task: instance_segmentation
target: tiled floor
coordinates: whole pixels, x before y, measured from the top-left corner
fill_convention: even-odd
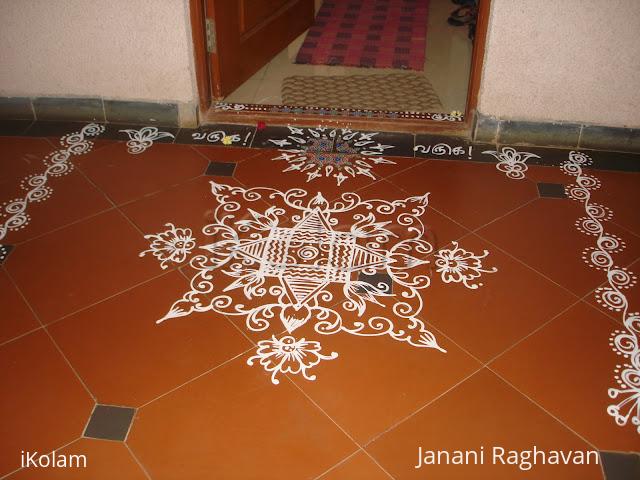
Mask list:
[[[540,158],[526,157],[527,147],[517,147],[519,156],[502,146],[443,143],[442,138],[313,128],[256,128],[222,125],[159,137],[157,129],[122,134],[114,125],[87,127],[70,136],[58,135],[64,126],[39,125],[34,131],[46,136],[0,137],[0,199],[3,214],[0,235],[0,379],[4,388],[0,405],[0,478],[263,479],[602,479],[601,465],[493,465],[490,449],[639,452],[638,325],[636,272],[640,265],[639,171],[634,157],[597,151],[586,156],[559,150],[536,150]],[[415,469],[419,450],[486,450],[483,465],[425,465]],[[86,455],[87,468],[20,467],[24,452],[52,453],[59,456]]]
[[[472,42],[467,38],[467,27],[453,27],[447,23],[447,19],[456,6],[449,0],[430,0],[426,44],[426,60],[423,73],[431,83],[442,104],[442,112],[465,111],[467,89],[471,62]],[[282,103],[281,89],[283,80],[287,77],[295,75],[332,76],[363,75],[384,75],[398,72],[398,70],[320,65],[303,65],[294,63],[298,51],[306,35],[306,31],[223,101],[230,103],[259,104],[278,105]],[[336,105],[348,109],[351,105]],[[315,105],[319,106],[337,106],[335,105]],[[321,0],[316,0],[317,5]]]

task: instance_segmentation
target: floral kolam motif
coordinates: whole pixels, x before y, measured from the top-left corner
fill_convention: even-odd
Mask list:
[[[323,361],[337,358],[338,352],[322,352],[321,338],[328,335],[385,336],[413,347],[444,351],[420,317],[424,303],[420,293],[430,285],[427,255],[433,253],[433,247],[425,238],[425,227],[421,219],[427,208],[429,194],[390,201],[384,200],[365,200],[355,193],[343,193],[340,198],[328,202],[320,192],[314,195],[299,187],[285,192],[266,187],[244,188],[211,182],[214,200],[213,221],[201,230],[212,242],[196,248],[190,230],[178,228],[169,223],[166,232],[146,236],[151,242],[150,248],[140,255],[152,253],[165,269],[170,262],[178,264],[190,256],[189,265],[194,272],[189,289],[157,323],[186,316],[196,312],[215,312],[230,318],[241,317],[250,332],[270,335],[270,339],[258,341],[256,353],[247,360],[250,365],[258,364],[271,374],[272,382],[277,385],[279,374],[300,374],[308,380],[315,380],[310,369]],[[482,268],[480,260],[487,255],[476,256],[455,246],[457,250],[442,252],[442,259],[450,255],[459,267],[452,266],[445,281],[460,281],[470,288],[478,288],[472,282],[483,272],[495,271]],[[369,282],[374,275],[383,275],[392,282],[392,289],[384,282]]]
[[[168,132],[162,132],[156,127],[144,127],[138,130],[130,129],[119,130],[120,132],[127,133],[129,139],[127,142],[128,153],[135,155],[140,154],[144,152],[153,145],[155,141],[164,138],[174,138],[174,135]]]
[[[500,171],[505,173],[508,178],[520,180],[525,178],[525,172],[529,169],[526,162],[531,158],[540,158],[538,155],[527,152],[519,152],[515,149],[511,147],[504,147],[499,151],[483,151],[482,154],[489,154],[495,157],[498,161],[496,168]]]

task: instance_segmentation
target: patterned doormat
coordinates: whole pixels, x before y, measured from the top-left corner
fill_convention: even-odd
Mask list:
[[[431,112],[442,111],[442,104],[428,79],[422,75],[410,73],[397,73],[376,75],[378,74],[346,76],[292,76],[284,79],[282,87],[282,97],[284,105],[325,107],[337,107],[367,110],[379,110],[421,112]]]
[[[325,0],[322,4],[315,21],[297,55],[296,63],[303,64],[355,66],[360,67],[407,69],[422,71],[425,63],[425,56],[428,4],[430,0]]]

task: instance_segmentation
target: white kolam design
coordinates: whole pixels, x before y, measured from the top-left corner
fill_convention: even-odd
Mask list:
[[[143,153],[154,144],[155,141],[164,138],[175,138],[172,133],[159,131],[158,127],[144,127],[138,130],[132,129],[124,129],[119,131],[122,132],[127,133],[129,139],[126,144],[129,153],[134,155]]]
[[[45,171],[41,173],[29,175],[21,181],[20,186],[26,193],[21,197],[3,203],[0,209],[0,217],[3,221],[0,225],[0,242],[4,239],[9,231],[14,231],[24,228],[30,221],[30,216],[27,212],[29,204],[46,200],[52,195],[53,190],[48,184],[50,178],[63,176],[68,174],[73,170],[74,166],[70,160],[74,156],[86,154],[92,150],[94,143],[88,139],[104,132],[104,126],[94,123],[86,124],[80,131],[62,136],[59,144],[63,147],[47,155],[44,160]]]
[[[498,161],[496,168],[500,171],[505,173],[508,178],[515,179],[525,179],[525,173],[528,169],[527,160],[531,158],[540,158],[538,155],[527,152],[519,152],[515,149],[511,147],[504,147],[499,151],[483,151],[482,154],[489,154],[495,157]]]
[[[301,172],[306,174],[306,181],[309,182],[321,177],[334,178],[339,187],[347,179],[359,176],[366,176],[376,181],[374,171],[376,165],[385,164],[395,164],[395,162],[383,157],[385,150],[395,148],[391,145],[385,145],[374,140],[379,132],[356,132],[349,129],[330,129],[325,127],[307,128],[288,126],[289,134],[284,138],[267,140],[268,142],[280,148],[281,155],[272,159],[276,161],[283,160],[289,164],[282,172]]]
[[[139,256],[143,257],[149,252],[159,260],[162,269],[168,268],[168,263],[172,262],[178,264],[183,262],[196,246],[195,240],[190,229],[176,228],[173,224],[169,223],[164,225],[170,229],[158,234],[145,235],[144,239],[151,240],[150,248],[140,253]]]
[[[249,188],[237,187],[211,182],[215,201],[212,214],[213,221],[201,230],[212,242],[198,248],[188,262],[195,273],[191,280],[191,287],[157,323],[189,315],[194,312],[213,312],[230,317],[241,317],[250,333],[268,333],[271,339],[259,341],[255,355],[247,359],[250,365],[258,363],[271,374],[273,383],[278,384],[278,374],[301,374],[310,381],[316,378],[308,371],[322,361],[336,359],[337,352],[323,353],[319,337],[341,333],[362,336],[386,336],[414,347],[435,349],[444,352],[419,316],[424,308],[420,291],[430,286],[427,256],[433,252],[433,246],[425,240],[425,227],[421,219],[427,210],[428,194],[390,201],[382,200],[363,200],[357,193],[343,193],[337,200],[327,201],[321,193],[313,195],[300,188],[283,191],[265,187]],[[142,254],[152,252],[165,266],[169,262],[180,262],[185,259],[190,231],[168,224],[168,231],[146,237],[152,240],[151,248]],[[460,280],[472,288],[470,281],[480,272],[492,272],[480,266],[481,257],[465,252],[470,269],[460,274]],[[373,284],[363,280],[375,274],[386,275],[392,282],[392,290],[384,281]],[[175,249],[177,239],[181,239],[180,250]],[[305,338],[294,335],[299,328]]]
[[[582,255],[585,262],[590,266],[606,273],[607,285],[596,290],[595,297],[599,304],[611,311],[621,313],[624,329],[613,331],[610,341],[611,348],[622,360],[616,367],[614,374],[616,385],[608,390],[608,396],[616,402],[608,406],[607,411],[620,427],[631,423],[640,434],[640,312],[629,312],[629,305],[625,291],[636,284],[637,280],[636,276],[625,268],[616,266],[613,255],[625,248],[625,244],[617,236],[606,233],[605,224],[614,215],[610,209],[591,201],[591,192],[600,188],[600,181],[591,175],[584,173],[583,168],[592,164],[592,159],[582,152],[570,151],[569,159],[560,166],[565,174],[575,177],[575,183],[566,187],[566,192],[570,199],[583,203],[585,215],[576,222],[578,230],[595,238],[595,245],[584,250]]]
[[[453,248],[449,249],[440,249],[435,255],[435,261],[436,271],[441,274],[442,281],[446,283],[461,283],[466,287],[470,289],[477,289],[483,283],[473,283],[484,273],[495,273],[498,268],[485,269],[482,264],[482,261],[489,253],[486,249],[482,255],[478,255],[459,247],[458,242],[452,241]]]
[[[7,256],[9,252],[9,247],[4,245],[0,245],[0,264],[4,261]]]

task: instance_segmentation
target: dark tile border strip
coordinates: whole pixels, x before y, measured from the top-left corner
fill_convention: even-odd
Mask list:
[[[497,163],[493,155],[482,153],[486,151],[500,151],[506,147],[513,147],[516,151],[533,153],[540,158],[532,157],[527,160],[527,165],[533,165],[557,167],[568,158],[569,152],[578,148],[558,148],[471,142],[464,138],[447,136],[391,132],[376,132],[375,142],[384,145],[394,145],[395,149],[384,149],[383,156],[394,157],[412,157],[436,160],[454,160],[487,163]],[[255,125],[237,124],[218,124],[202,126],[196,129],[172,127],[144,124],[105,123],[106,130],[97,140],[127,141],[130,137],[120,130],[129,129],[140,129],[148,125],[173,134],[175,138],[165,138],[158,141],[165,143],[178,143],[182,144],[279,149],[279,145],[269,141],[286,138],[291,134],[287,126],[271,126],[258,130]],[[21,120],[7,121],[0,120],[0,136],[59,137],[82,128],[88,122],[58,122]],[[589,169],[629,172],[640,172],[640,154],[596,150],[580,149],[594,160]],[[337,129],[336,139],[340,136],[340,128],[328,127]],[[318,128],[295,126],[300,129]],[[365,134],[371,131],[357,131]]]
[[[602,150],[614,152],[640,153],[640,128],[634,128],[614,127],[567,122],[538,122],[503,119],[477,113],[475,119],[472,135],[473,141],[506,144],[551,146],[578,149],[585,149]]]
[[[5,120],[34,120],[35,118],[31,98],[27,97],[0,97],[0,119]]]
[[[601,451],[600,456],[605,480],[628,480],[640,478],[640,454],[636,453],[613,452]]]
[[[131,101],[107,99],[99,97],[0,97],[0,120],[29,120],[63,122],[68,121],[90,121],[114,123],[130,123],[170,127],[180,127],[180,107],[178,103],[164,102]],[[186,108],[183,104],[183,113],[186,113]],[[187,117],[184,121],[191,121]]]
[[[187,128],[181,128],[177,137],[175,143],[184,144],[211,145],[237,147],[248,147],[252,145],[256,131],[256,127],[251,125],[231,124],[217,124],[200,127],[195,129]]]

